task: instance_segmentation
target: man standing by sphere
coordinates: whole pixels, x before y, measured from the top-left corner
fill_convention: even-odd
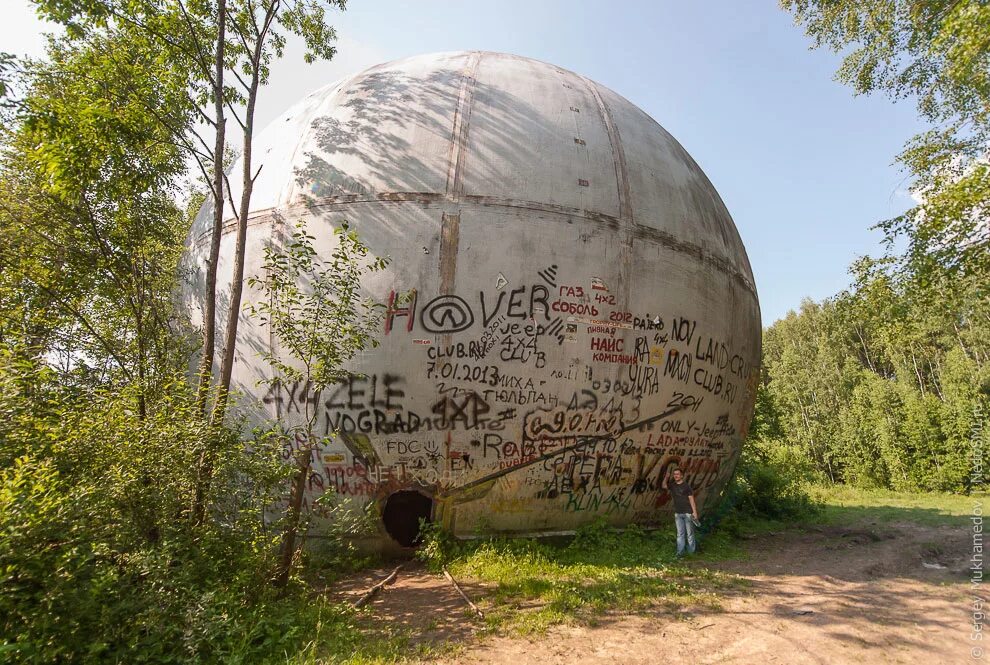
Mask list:
[[[691,486],[684,479],[682,471],[678,468],[674,468],[667,480],[667,488],[673,501],[677,536],[677,557],[682,557],[685,553],[692,554],[696,549],[695,526],[699,518],[694,495]]]

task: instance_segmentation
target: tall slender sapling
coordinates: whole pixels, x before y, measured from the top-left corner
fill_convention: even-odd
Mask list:
[[[303,499],[314,451],[336,433],[321,437],[316,431],[323,391],[351,374],[344,366],[359,351],[379,345],[372,332],[379,326],[384,306],[361,294],[361,279],[365,274],[385,269],[389,259],[373,256],[346,221],[334,230],[334,245],[328,256],[321,255],[314,246],[317,238],[307,233],[305,222],[299,221],[281,246],[273,244],[264,250],[263,274],[248,278],[248,287],[261,290],[260,298],[245,308],[250,316],[267,327],[278,342],[277,351],[269,350],[261,354],[273,371],[268,383],[278,386],[293,382],[309,387],[301,416],[295,423],[281,423],[289,441],[302,441],[295,453],[296,470],[292,477],[284,532],[274,579],[276,586],[284,586],[288,579],[300,529]]]

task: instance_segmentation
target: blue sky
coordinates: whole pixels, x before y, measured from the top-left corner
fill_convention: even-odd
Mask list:
[[[551,62],[603,83],[644,109],[680,141],[705,171],[727,204],[748,250],[760,296],[764,324],[772,323],[807,297],[821,300],[848,285],[847,267],[856,256],[881,252],[878,233],[868,228],[877,221],[897,215],[912,204],[905,176],[893,162],[904,141],[922,128],[910,104],[895,105],[880,97],[858,97],[832,79],[840,58],[827,52],[809,51],[809,39],[775,3],[750,0],[619,2],[483,0],[449,1],[351,0],[348,10],[334,19],[340,38],[338,57],[331,63],[305,66],[298,44],[290,44],[285,61],[273,70],[273,83],[258,108],[261,126],[305,93],[349,73],[386,60],[435,51],[474,49],[510,52]],[[5,20],[0,25],[0,51],[40,54],[44,25],[36,20],[28,0],[6,0]]]

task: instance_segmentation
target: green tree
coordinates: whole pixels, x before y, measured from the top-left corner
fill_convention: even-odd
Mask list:
[[[254,167],[252,146],[256,105],[260,86],[268,83],[269,67],[273,57],[281,57],[286,42],[285,31],[302,36],[307,46],[306,60],[311,63],[317,56],[329,60],[335,53],[335,32],[326,22],[326,9],[334,7],[344,8],[344,0],[261,0],[230,0],[227,9],[228,29],[235,37],[226,49],[236,65],[229,70],[240,86],[234,97],[244,105],[243,115],[233,114],[242,130],[242,139],[240,200],[238,205],[231,204],[237,223],[237,232],[227,322],[217,397],[213,417],[216,422],[223,422],[234,363],[237,332],[244,280],[244,265],[247,223],[254,183],[259,173]]]
[[[142,418],[134,407],[136,387],[85,389],[67,385],[43,361],[0,351],[0,589],[0,653],[5,663],[214,662],[237,657],[256,662],[279,657],[285,644],[295,640],[277,616],[288,611],[263,593],[277,539],[262,515],[279,498],[286,475],[280,449],[265,437],[251,442],[249,451],[232,430],[221,433],[233,441],[217,447],[216,476],[207,503],[212,518],[193,531],[183,517],[196,477],[197,443],[212,429],[198,414],[194,389],[177,379],[147,398],[148,410]]]
[[[292,480],[275,583],[283,587],[288,580],[300,525],[303,501],[314,453],[324,441],[315,431],[324,391],[349,375],[344,366],[356,353],[379,344],[372,331],[379,327],[382,304],[361,296],[360,281],[364,274],[385,269],[387,259],[373,256],[346,222],[334,229],[333,245],[325,256],[315,248],[316,238],[308,234],[304,222],[299,222],[283,242],[266,247],[262,275],[249,277],[248,285],[261,291],[257,300],[248,306],[249,314],[267,327],[278,341],[278,351],[261,353],[273,370],[272,384],[281,385],[295,382],[308,388],[300,423],[281,423],[287,442],[301,442],[295,449],[296,468]]]
[[[181,123],[186,115],[169,79],[147,75],[159,55],[144,44],[119,35],[114,38],[97,38],[83,44],[52,43],[48,62],[28,62],[21,82],[25,89],[14,126],[5,134],[0,169],[0,344],[52,360],[66,379],[113,386],[133,382],[140,412],[144,412],[144,400],[159,375],[168,375],[183,359],[172,341],[175,325],[171,299],[185,225],[175,200],[177,180],[185,170],[182,156],[160,124],[146,113],[149,106]],[[106,55],[129,51],[126,59]]]
[[[895,100],[912,100],[931,129],[909,140],[898,159],[908,171],[919,204],[899,217],[879,223],[889,254],[881,259],[862,257],[851,266],[851,288],[819,304],[807,304],[767,330],[767,369],[787,434],[831,480],[904,489],[959,490],[966,488],[966,458],[976,412],[990,403],[990,388],[986,376],[990,334],[990,214],[990,176],[987,147],[990,142],[990,5],[972,0],[781,0],[813,39],[813,45],[844,54],[836,78],[852,86],[857,94],[883,93]]]
[[[837,422],[834,417],[845,400],[852,380],[845,361],[851,345],[842,328],[842,321],[833,302],[820,304],[805,300],[799,313],[792,312],[764,332],[764,362],[769,381],[769,390],[782,413],[781,420],[791,442],[798,447],[824,476],[834,482],[842,479],[837,449]]]
[[[203,295],[203,323],[198,392],[201,410],[220,428],[224,422],[233,367],[244,279],[244,260],[248,211],[258,170],[254,165],[252,148],[257,100],[262,86],[268,82],[271,61],[283,55],[287,35],[296,34],[306,43],[306,61],[333,57],[335,32],[327,22],[328,10],[344,7],[344,0],[224,0],[201,2],[149,0],[35,0],[42,15],[67,27],[68,40],[93,40],[105,35],[124,35],[128,41],[144,43],[160,55],[149,72],[178,83],[174,89],[185,96],[184,105],[192,118],[180,123],[158,115],[153,107],[147,112],[171,134],[170,144],[179,146],[191,157],[208,188],[208,201],[212,215],[211,244],[205,268],[206,283]],[[227,202],[236,223],[233,273],[229,289],[228,312],[212,409],[208,404],[216,353],[219,250]],[[228,153],[227,121],[232,118],[242,129],[239,201],[234,202],[223,162]],[[192,519],[199,524],[204,518],[204,501],[212,475],[208,446],[199,465],[201,479],[192,498]],[[212,143],[200,130],[201,125],[214,132]]]
[[[221,125],[249,101],[223,80],[251,79],[252,61],[263,84],[270,58],[279,55],[283,44],[273,31],[261,50],[231,45],[241,30],[257,29],[236,3],[69,2],[39,2],[43,13],[66,26],[66,37],[51,41],[47,60],[16,63],[0,56],[0,251],[0,589],[0,660],[7,662],[264,662],[280,659],[321,617],[301,612],[312,603],[282,603],[267,589],[283,534],[265,516],[284,500],[285,485],[297,470],[282,463],[281,439],[245,436],[238,421],[229,428],[203,408],[202,393],[182,379],[190,352],[179,333],[183,322],[173,306],[178,263],[191,216],[183,208],[191,154],[210,198],[217,196],[210,142],[197,134],[197,123],[218,130],[217,154],[230,155]],[[286,30],[306,32],[318,40],[323,15],[316,3],[245,5],[275,8]],[[218,101],[224,117],[206,114]]]
[[[197,122],[176,123],[160,117],[174,144],[181,146],[195,163],[208,186],[212,220],[211,245],[206,268],[206,291],[203,295],[204,319],[199,391],[202,409],[207,410],[207,387],[213,375],[216,346],[217,269],[225,206],[229,201],[237,226],[233,276],[229,292],[230,311],[239,312],[244,278],[243,272],[247,217],[257,172],[252,157],[255,111],[260,88],[267,83],[272,59],[282,57],[288,34],[301,36],[306,46],[305,61],[333,58],[335,33],[327,21],[328,10],[344,8],[344,0],[222,0],[201,2],[149,0],[35,0],[43,16],[66,27],[69,39],[91,39],[98,35],[123,33],[135,41],[145,41],[161,54],[153,71],[181,82],[177,90],[186,94],[187,107]],[[225,413],[235,350],[238,316],[230,316],[227,320],[212,418],[221,423]],[[240,188],[239,202],[231,200],[231,188],[223,168],[229,145],[227,139],[227,121],[232,118],[242,129]],[[214,133],[212,143],[200,130],[201,124]]]
[[[922,118],[931,123],[931,129],[910,140],[899,158],[915,179],[914,187],[924,202],[904,215],[880,225],[891,236],[905,236],[910,244],[906,257],[920,267],[925,264],[962,275],[981,274],[985,280],[990,264],[986,250],[990,229],[987,222],[990,202],[990,166],[986,149],[990,142],[990,5],[979,0],[781,0],[781,5],[791,11],[812,39],[814,45],[846,54],[836,77],[860,94],[883,93],[896,100],[914,100]]]

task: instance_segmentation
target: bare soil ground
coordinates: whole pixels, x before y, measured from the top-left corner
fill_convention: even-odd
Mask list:
[[[482,635],[482,626],[447,581],[409,562],[393,585],[384,589],[371,604],[376,619],[408,628],[418,642],[455,642],[461,647],[438,663],[510,663],[514,664],[691,662],[696,663],[785,663],[794,665],[856,663],[954,664],[979,662],[971,656],[970,630],[972,599],[968,574],[969,545],[966,531],[957,527],[919,525],[906,523],[867,523],[854,527],[813,527],[763,535],[746,541],[746,558],[706,563],[703,553],[690,565],[719,569],[739,576],[747,581],[723,596],[721,610],[687,607],[626,614],[618,610],[597,619],[595,625],[569,624],[554,627],[538,638]],[[349,580],[341,592],[353,598],[389,573],[387,569]],[[485,587],[458,580],[471,599],[484,599]]]

